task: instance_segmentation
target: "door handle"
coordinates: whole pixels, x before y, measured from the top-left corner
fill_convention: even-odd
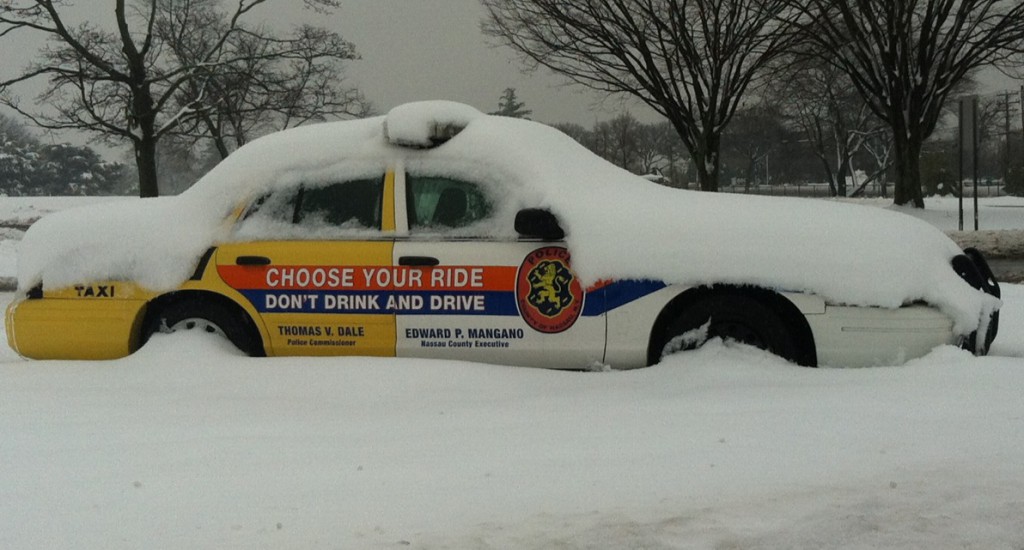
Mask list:
[[[427,267],[436,266],[440,263],[437,258],[426,256],[400,256],[398,263],[401,266],[410,266]]]
[[[236,265],[245,266],[262,266],[271,264],[270,258],[263,256],[244,255],[236,257]]]

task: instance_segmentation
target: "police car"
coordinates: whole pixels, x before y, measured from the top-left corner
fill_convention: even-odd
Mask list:
[[[459,104],[429,102],[399,107],[384,117],[298,128],[261,139],[239,150],[182,196],[107,209],[54,214],[33,227],[25,237],[18,296],[5,312],[9,343],[22,356],[40,359],[108,359],[130,355],[156,333],[197,329],[222,335],[251,356],[350,355],[441,358],[583,370],[601,364],[624,370],[657,363],[664,354],[695,347],[716,336],[759,347],[802,365],[856,366],[897,362],[923,355],[937,345],[956,344],[984,354],[997,332],[999,286],[977,251],[960,251],[943,236],[915,226],[940,252],[896,263],[934,278],[936,292],[909,291],[871,301],[883,288],[842,292],[828,276],[814,277],[815,257],[789,270],[790,260],[765,267],[756,245],[731,254],[702,242],[673,254],[667,239],[639,238],[609,253],[592,242],[645,232],[640,219],[631,228],[609,219],[656,185],[613,168],[553,130],[536,123],[491,117]],[[654,202],[746,201],[673,190]],[[769,203],[795,209],[837,208],[820,201]],[[619,196],[605,180],[629,180]]]

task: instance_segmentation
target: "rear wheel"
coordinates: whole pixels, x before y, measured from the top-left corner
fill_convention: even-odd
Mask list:
[[[218,335],[227,339],[240,350],[250,356],[263,356],[264,352],[260,339],[247,315],[243,311],[197,298],[190,298],[169,303],[149,319],[144,334],[144,341],[148,341],[149,337],[156,332],[168,333],[195,330]]]
[[[783,316],[761,300],[738,292],[716,292],[701,298],[683,310],[667,325],[661,343],[661,357],[679,351],[697,348],[709,339],[717,337],[738,342],[771,352],[793,362],[801,362],[802,355],[797,337]]]

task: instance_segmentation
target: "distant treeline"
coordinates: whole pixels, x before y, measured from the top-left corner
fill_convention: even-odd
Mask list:
[[[133,191],[132,179],[134,175],[125,163],[104,161],[91,147],[66,144],[49,144],[43,143],[10,118],[0,114],[0,196],[59,195],[109,195],[124,194]]]

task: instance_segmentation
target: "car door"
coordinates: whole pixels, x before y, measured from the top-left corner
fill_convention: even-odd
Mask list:
[[[396,240],[394,250],[395,266],[410,271],[408,288],[395,288],[397,318],[396,352],[399,357],[443,357],[495,363],[572,369],[587,368],[603,361],[605,341],[605,320],[599,303],[588,304],[586,292],[571,267],[570,255],[564,243],[517,238],[512,230],[507,210],[486,186],[453,178],[412,172],[399,172],[396,181]]]
[[[236,225],[233,242],[218,247],[215,260],[221,280],[241,294],[258,312],[269,336],[266,352],[273,355],[393,355],[395,342],[394,314],[387,306],[387,294],[390,288],[394,221],[390,189],[393,185],[393,172],[386,175],[316,184],[300,184],[269,193],[255,202]]]

